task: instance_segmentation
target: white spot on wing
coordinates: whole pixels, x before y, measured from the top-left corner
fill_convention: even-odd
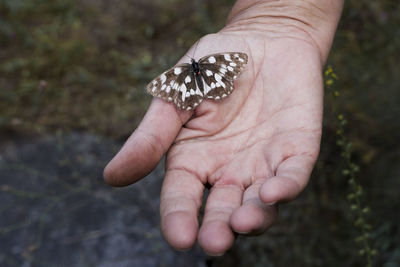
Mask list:
[[[211,90],[210,86],[206,83],[204,79],[203,78],[203,83],[204,95],[206,95],[210,90],[211,92]],[[199,88],[198,90],[200,91]]]
[[[196,94],[202,96],[203,96],[203,93],[198,89],[200,88],[196,88]],[[208,86],[208,88],[209,88],[209,87]]]
[[[179,90],[182,92],[186,91],[185,92],[188,90],[187,89],[187,88],[185,84],[183,84],[181,85]]]
[[[174,74],[177,75],[181,73],[182,71],[183,70],[179,67],[175,68],[174,69]]]
[[[186,92],[187,94],[186,90],[187,92],[187,86],[186,88],[185,84],[182,84],[179,90],[182,92],[182,99],[183,103],[185,100],[186,95],[187,97]]]
[[[188,75],[185,79],[185,83],[190,83],[191,81],[191,77],[189,76]]]
[[[208,58],[209,63],[213,63],[212,64],[216,62],[216,60],[214,56],[212,56]]]
[[[166,78],[167,78],[165,74],[162,74],[160,77],[162,85],[163,84],[164,84],[166,80]]]
[[[171,86],[167,86],[166,91],[166,93],[169,93],[171,89]]]
[[[167,86],[164,84],[161,86],[161,90],[163,91]]]
[[[226,68],[230,71],[233,71],[233,68],[230,66],[229,66]]]
[[[214,76],[216,80],[218,83],[217,82],[217,87],[223,86],[221,87],[225,88],[227,86],[222,82],[222,78],[217,72]]]
[[[225,60],[230,61],[231,61],[231,59],[230,54],[224,54],[224,56]]]
[[[208,76],[212,76],[213,75],[212,71],[208,70],[206,70],[206,75]]]
[[[177,90],[178,88],[178,83],[174,82],[172,86],[172,89]]]
[[[190,94],[193,95],[195,94],[195,91],[192,89],[190,89]]]
[[[230,62],[230,64],[229,65],[233,67],[235,67],[237,64],[234,62]]]

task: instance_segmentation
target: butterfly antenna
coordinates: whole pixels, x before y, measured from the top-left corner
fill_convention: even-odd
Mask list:
[[[200,38],[196,43],[195,48],[193,54],[193,59],[198,45],[200,41]]]
[[[184,55],[187,57],[192,60],[194,60],[194,56],[198,45],[200,40],[200,38],[196,43],[193,54],[193,57],[191,57],[186,54]]]

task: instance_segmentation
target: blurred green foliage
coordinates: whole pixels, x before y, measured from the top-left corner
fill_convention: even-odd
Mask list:
[[[188,4],[184,1],[114,1],[24,0],[0,0],[0,131],[16,131],[23,134],[40,133],[57,130],[84,130],[117,137],[126,136],[134,127],[142,116],[150,98],[144,95],[145,85],[157,74],[177,60],[196,39],[207,32],[214,31],[222,25],[223,19],[218,23],[210,17],[213,13],[208,11],[214,5],[212,1]],[[174,19],[182,12],[195,14],[185,19]]]
[[[135,128],[150,100],[144,93],[146,83],[177,60],[200,36],[221,29],[234,0],[211,1],[157,0],[148,1],[126,0],[87,0],[0,0],[0,134],[4,135],[17,133],[27,135],[69,130],[81,130],[118,138],[124,138]],[[337,135],[338,129],[352,146],[352,162],[361,168],[357,175],[364,190],[363,201],[367,202],[372,226],[371,239],[379,252],[373,261],[373,266],[400,267],[400,214],[400,202],[398,197],[400,156],[398,145],[400,138],[400,78],[398,65],[400,61],[400,6],[397,0],[365,1],[347,1],[329,60],[338,77],[334,87],[340,88],[340,99],[327,97],[321,154],[308,190],[304,197],[283,209],[278,227],[271,229],[267,238],[256,239],[251,243],[239,243],[228,255],[236,259],[233,266],[267,266],[268,261],[278,266],[365,266],[364,260],[359,255],[359,248],[354,240],[358,234],[353,226],[354,218],[348,207],[348,195],[355,192],[348,184],[347,176],[342,175],[349,165],[340,158],[342,151],[336,144],[341,137]],[[332,111],[333,105],[346,119],[346,129],[337,127],[337,113]],[[249,251],[248,257],[238,257],[235,252]],[[216,262],[217,266],[229,266],[225,263]]]

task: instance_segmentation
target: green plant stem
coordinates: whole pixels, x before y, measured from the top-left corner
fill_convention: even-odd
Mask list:
[[[352,161],[352,143],[346,137],[345,132],[347,121],[343,115],[338,110],[336,103],[340,93],[337,89],[332,89],[334,99],[333,104],[333,113],[336,117],[337,131],[336,129],[337,139],[337,145],[341,147],[341,155],[345,160],[345,168],[342,174],[348,178],[350,192],[347,197],[350,205],[350,209],[355,219],[354,226],[359,229],[359,234],[355,239],[356,242],[361,243],[359,252],[360,256],[364,256],[367,267],[373,267],[373,256],[377,254],[377,250],[372,248],[371,243],[371,225],[367,223],[366,215],[370,212],[370,208],[363,203],[363,188],[356,178],[356,174],[359,170],[359,166]],[[325,84],[327,88],[331,88],[334,84],[337,77],[332,68],[329,66],[325,72]]]

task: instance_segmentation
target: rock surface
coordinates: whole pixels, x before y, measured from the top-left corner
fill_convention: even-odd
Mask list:
[[[18,141],[3,144],[0,149],[0,266],[70,266],[127,267],[142,266],[146,267],[159,266],[206,266],[205,256],[198,247],[184,253],[177,252],[168,246],[162,238],[159,228],[159,196],[163,175],[163,166],[159,166],[147,177],[134,185],[124,188],[113,188],[103,183],[102,170],[106,163],[114,154],[120,145],[105,139],[88,134],[74,133],[74,134],[43,137],[30,142]]]

